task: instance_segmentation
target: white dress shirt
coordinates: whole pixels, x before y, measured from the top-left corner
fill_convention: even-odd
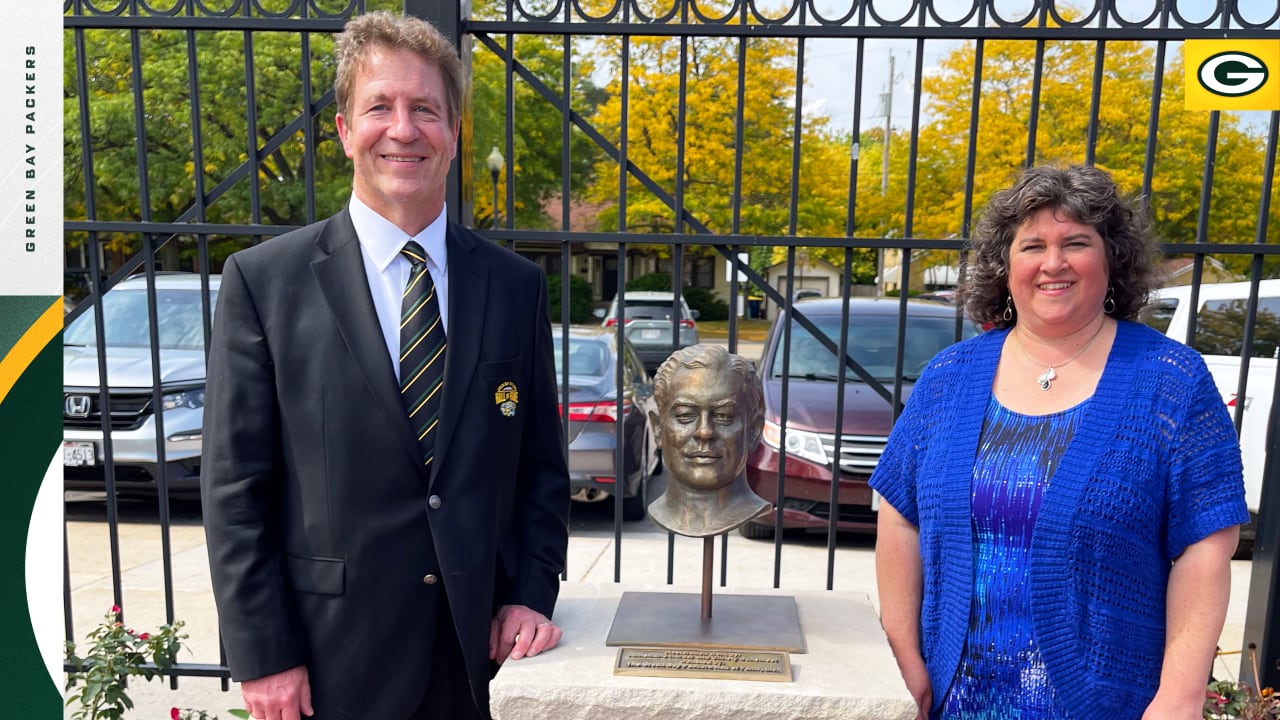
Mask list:
[[[446,336],[448,329],[448,285],[446,240],[447,214],[444,206],[438,217],[418,235],[410,237],[401,229],[371,209],[352,194],[349,204],[349,213],[357,234],[369,287],[380,326],[395,373],[399,380],[400,324],[403,293],[410,275],[412,263],[400,253],[407,242],[414,239],[427,253],[428,270],[435,285]]]

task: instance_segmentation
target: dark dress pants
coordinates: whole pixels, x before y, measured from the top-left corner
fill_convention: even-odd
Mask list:
[[[476,706],[471,690],[462,653],[445,594],[441,593],[441,606],[437,615],[438,619],[432,664],[426,690],[420,705],[409,720],[489,720],[487,708],[482,713]]]

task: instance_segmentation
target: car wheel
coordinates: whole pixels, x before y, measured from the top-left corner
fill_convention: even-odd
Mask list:
[[[738,527],[740,534],[744,537],[750,539],[761,539],[765,540],[774,538],[775,534],[775,530],[773,525],[767,525],[749,521]]]

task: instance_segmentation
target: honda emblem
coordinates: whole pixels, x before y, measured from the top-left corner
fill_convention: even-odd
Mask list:
[[[87,395],[67,395],[65,398],[64,410],[67,417],[74,418],[86,418],[90,415],[91,403],[91,398]]]

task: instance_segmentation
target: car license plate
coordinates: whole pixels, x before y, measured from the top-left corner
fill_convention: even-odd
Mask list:
[[[642,329],[640,335],[640,339],[651,340],[658,339],[660,336],[660,330],[656,329]]]
[[[881,495],[877,492],[873,490],[871,502],[870,507],[873,512],[878,512],[880,505],[881,499]]]
[[[65,441],[63,444],[64,466],[90,466],[96,464],[96,448],[93,442],[77,441]]]

